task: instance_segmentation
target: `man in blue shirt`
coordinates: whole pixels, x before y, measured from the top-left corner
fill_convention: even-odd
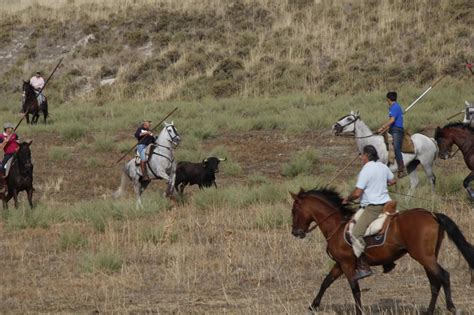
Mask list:
[[[406,177],[407,173],[404,164],[401,151],[403,138],[404,134],[403,111],[401,107],[397,102],[397,93],[393,91],[387,93],[387,102],[389,106],[389,120],[385,123],[382,126],[378,131],[380,133],[384,132],[389,127],[389,132],[393,138],[393,143],[395,156],[398,168],[397,174],[398,178]]]

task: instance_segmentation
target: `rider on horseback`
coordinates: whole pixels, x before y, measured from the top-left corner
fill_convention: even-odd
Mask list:
[[[402,143],[404,135],[403,111],[401,107],[397,102],[397,93],[393,91],[386,93],[387,101],[389,105],[389,120],[385,123],[378,129],[378,133],[383,133],[388,129],[393,138],[393,144],[395,156],[398,168],[397,175],[399,179],[407,175],[404,164],[401,149],[402,151]]]
[[[147,120],[144,120],[143,124],[137,129],[135,133],[135,137],[138,141],[137,150],[140,160],[140,165],[142,173],[142,180],[146,181],[150,180],[147,174],[147,170],[146,161],[147,161],[146,154],[146,149],[148,145],[154,143],[154,140],[152,132],[150,130],[151,125],[151,121]]]
[[[371,275],[372,272],[363,254],[365,247],[365,243],[363,237],[368,226],[381,214],[385,204],[391,200],[388,191],[387,186],[395,185],[396,181],[393,174],[386,165],[378,161],[379,158],[375,146],[368,145],[363,148],[363,152],[360,156],[363,164],[362,170],[360,171],[356,187],[348,197],[344,198],[343,203],[346,204],[359,198],[361,207],[358,211],[363,211],[353,228],[351,237],[354,253],[357,258],[357,267],[354,281]]]
[[[35,75],[30,79],[30,83],[33,88],[34,88],[37,95],[38,105],[41,105],[46,99],[46,98],[42,90],[43,89],[45,85],[45,81],[43,77],[41,76],[41,72],[37,71]]]
[[[10,123],[4,123],[4,132],[0,136],[0,149],[4,149],[4,156],[0,168],[0,177],[1,187],[0,192],[5,193],[7,185],[6,180],[6,170],[5,168],[8,161],[17,151],[19,147],[17,141],[18,137],[14,131],[14,126]]]

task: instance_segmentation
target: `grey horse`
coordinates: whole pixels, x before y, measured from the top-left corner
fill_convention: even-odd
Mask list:
[[[411,135],[415,150],[415,154],[410,154],[402,153],[403,159],[408,171],[411,185],[409,195],[412,195],[419,182],[415,169],[420,164],[422,165],[432,189],[433,192],[436,178],[433,172],[433,165],[438,153],[438,147],[434,139],[418,133]],[[362,120],[358,112],[351,111],[350,114],[343,117],[334,124],[332,128],[336,135],[350,134],[355,136],[359,152],[362,152],[362,148],[366,145],[373,145],[377,151],[381,162],[388,164],[388,152],[382,136],[373,133],[370,129]],[[396,165],[390,165],[391,171],[396,171]]]
[[[176,163],[173,152],[175,147],[178,145],[181,139],[172,121],[169,125],[166,121],[162,130],[151,147],[152,151],[148,153],[147,166],[147,172],[151,180],[159,179],[163,179],[167,181],[168,185],[166,193],[168,196],[173,195],[174,191],[175,178],[176,174]],[[135,158],[131,158],[124,166],[121,179],[121,183],[118,189],[112,194],[116,198],[120,197],[123,193],[127,180],[132,181],[137,197],[137,207],[142,207],[142,202],[141,195],[151,181],[143,181],[140,167],[136,165]]]

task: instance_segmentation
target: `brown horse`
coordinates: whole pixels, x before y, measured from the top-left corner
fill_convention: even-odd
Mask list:
[[[435,139],[439,147],[439,157],[442,159],[446,159],[453,156],[451,152],[453,144],[457,146],[463,154],[464,160],[466,165],[471,171],[469,175],[464,179],[463,184],[464,188],[468,191],[470,199],[474,201],[474,190],[470,188],[469,184],[474,178],[474,129],[468,125],[462,123],[456,122],[447,125],[442,128],[438,127],[435,132]]]
[[[433,314],[441,285],[445,291],[447,309],[454,313],[455,309],[451,296],[450,281],[449,273],[438,264],[437,259],[445,231],[467,261],[471,270],[471,284],[474,280],[473,276],[474,262],[474,248],[466,240],[457,225],[446,215],[439,213],[433,213],[421,208],[417,208],[398,213],[392,219],[385,244],[382,246],[369,248],[365,252],[369,264],[373,266],[380,265],[389,265],[407,253],[424,267],[431,286],[431,300],[427,312],[429,314]],[[322,283],[319,291],[309,309],[314,310],[318,308],[325,290],[338,278],[344,274],[348,280],[356,303],[356,314],[362,314],[361,295],[358,281],[351,280],[355,274],[356,258],[351,247],[344,240],[344,227],[354,213],[342,203],[342,198],[334,190],[322,188],[305,191],[302,188],[298,194],[290,193],[294,201],[292,209],[292,234],[297,237],[302,238],[315,227],[319,227],[327,242],[327,253],[335,262],[331,270]],[[310,228],[312,221],[317,224]]]

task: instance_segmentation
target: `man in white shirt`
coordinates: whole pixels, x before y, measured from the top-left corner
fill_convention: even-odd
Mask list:
[[[30,79],[30,83],[36,91],[37,95],[38,105],[41,105],[45,100],[46,99],[43,93],[42,89],[44,88],[45,82],[44,78],[41,76],[41,72],[39,71],[37,71],[35,75]],[[41,90],[41,94],[40,92]]]
[[[394,175],[386,165],[378,161],[379,158],[375,147],[371,145],[367,145],[363,149],[361,156],[363,167],[359,174],[356,187],[348,197],[344,198],[343,203],[347,203],[360,198],[361,209],[362,213],[353,228],[351,237],[354,252],[357,258],[357,266],[356,273],[353,280],[361,279],[372,274],[370,267],[366,261],[363,254],[365,248],[365,244],[363,237],[368,226],[382,213],[384,205],[391,200],[388,191],[388,186],[394,185],[396,182]]]

